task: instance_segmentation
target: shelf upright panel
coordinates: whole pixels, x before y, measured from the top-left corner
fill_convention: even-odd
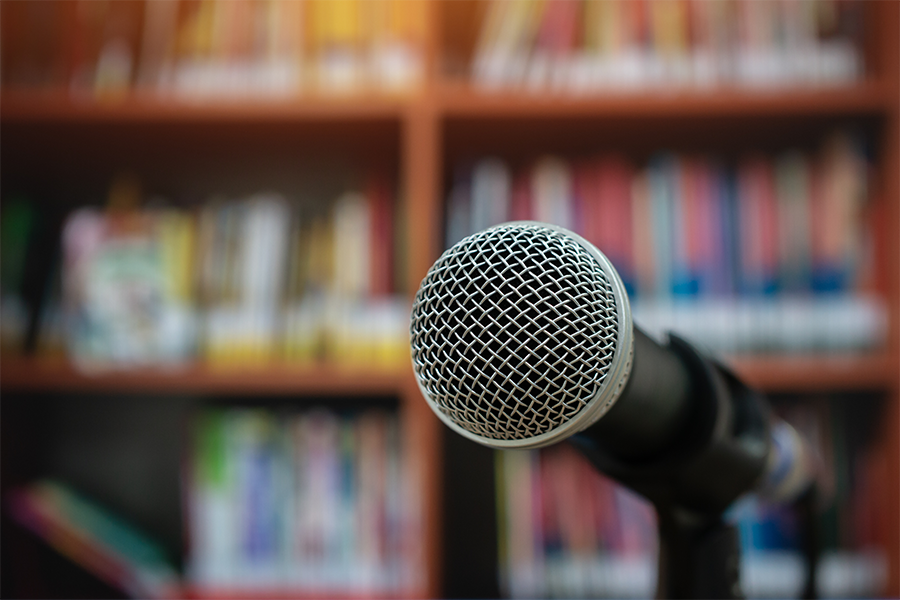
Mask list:
[[[406,248],[405,283],[407,296],[411,298],[436,256],[440,213],[438,206],[440,141],[437,120],[429,94],[424,93],[406,112],[402,126],[401,158],[403,187],[402,200],[405,224],[404,236]],[[425,587],[428,597],[439,597],[441,589],[441,488],[440,433],[438,421],[428,408],[415,383],[410,364],[408,368],[409,380],[406,395],[409,421],[407,427],[410,443],[417,456],[415,463],[422,492],[422,516],[425,571],[428,575]]]
[[[887,471],[884,475],[887,500],[885,507],[887,513],[881,517],[889,561],[889,576],[885,596],[900,597],[900,361],[896,357],[900,356],[900,5],[896,2],[876,2],[866,24],[875,30],[869,40],[871,53],[877,64],[873,65],[887,89],[889,101],[886,108],[886,120],[882,137],[879,180],[886,216],[884,265],[889,311],[889,350],[895,358],[891,366],[890,384],[881,446]]]

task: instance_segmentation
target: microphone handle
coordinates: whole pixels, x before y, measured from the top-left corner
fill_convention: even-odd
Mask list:
[[[660,345],[636,329],[631,376],[618,400],[597,422],[569,438],[570,442],[586,455],[600,471],[638,492],[659,507],[670,506],[705,514],[719,514],[741,495],[755,487],[765,470],[770,446],[770,414],[764,396],[745,385],[725,367],[713,361],[678,336],[670,333],[667,345]]]
[[[685,424],[690,412],[693,390],[690,371],[680,357],[668,349],[661,346],[638,328],[634,326],[632,366],[629,378],[619,398],[601,418],[591,426],[589,435],[601,446],[617,456],[633,460],[644,459],[655,455],[672,443]]]
[[[737,528],[723,521],[722,513],[738,496],[755,489],[764,497],[777,501],[802,500],[814,491],[813,455],[793,428],[771,416],[765,397],[742,383],[729,369],[703,355],[683,339],[671,334],[667,345],[660,345],[635,328],[632,374],[616,403],[597,422],[569,439],[598,469],[652,501],[659,517],[660,545],[657,598],[741,598],[739,569],[740,545]],[[807,594],[814,590],[817,552],[814,531],[807,529]]]
[[[631,374],[618,400],[599,420],[570,439],[599,469],[657,503],[677,505],[702,512],[720,512],[744,492],[756,490],[765,498],[778,502],[794,500],[812,484],[816,470],[813,455],[802,438],[790,425],[772,416],[765,396],[742,383],[728,368],[711,359],[673,333],[663,346],[635,327]]]

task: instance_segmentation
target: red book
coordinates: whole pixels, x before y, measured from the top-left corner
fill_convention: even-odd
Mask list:
[[[739,230],[741,257],[742,281],[745,292],[764,292],[770,289],[777,277],[778,258],[777,211],[775,200],[774,178],[771,163],[763,158],[752,158],[741,165],[739,176]]]
[[[779,263],[778,240],[778,215],[773,164],[771,160],[765,160],[760,166],[759,176],[760,210],[760,234],[761,254],[765,286],[768,291],[776,282]]]
[[[575,209],[575,232],[599,248],[600,242],[600,235],[598,227],[601,216],[601,210],[596,166],[591,162],[576,164],[573,170],[573,192],[576,204]]]
[[[623,276],[628,278],[633,270],[632,265],[632,231],[631,186],[633,178],[633,170],[629,163],[620,157],[606,157],[597,164],[597,183],[599,200],[598,235],[601,250],[607,255],[617,268],[623,271]]]
[[[528,169],[520,169],[514,177],[512,187],[509,219],[512,221],[533,220],[531,184],[531,175]]]
[[[555,0],[548,3],[544,9],[540,26],[537,37],[537,46],[555,56],[564,56],[572,51],[578,41],[580,3],[576,0]]]
[[[371,266],[372,270],[370,291],[373,297],[380,297],[388,295],[393,291],[392,257],[393,237],[393,219],[390,186],[386,178],[379,174],[371,174],[367,182],[366,193],[367,200],[370,204],[370,212],[372,216],[372,231]]]

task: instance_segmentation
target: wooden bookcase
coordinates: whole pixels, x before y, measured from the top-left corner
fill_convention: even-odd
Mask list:
[[[749,382],[771,392],[876,391],[887,396],[876,450],[884,456],[885,513],[879,517],[890,562],[887,596],[900,596],[900,41],[900,3],[871,1],[866,10],[866,80],[850,87],[794,90],[643,93],[572,98],[558,95],[485,94],[473,90],[463,80],[446,75],[446,56],[469,58],[482,9],[473,2],[437,2],[429,4],[428,67],[424,87],[410,96],[357,98],[303,97],[289,101],[186,104],[135,96],[105,102],[73,100],[63,92],[24,92],[4,89],[0,98],[4,179],[64,194],[66,185],[92,190],[109,179],[117,152],[125,149],[133,159],[146,161],[133,167],[160,170],[160,154],[173,141],[183,141],[191,152],[219,152],[222,146],[232,145],[231,157],[265,148],[301,157],[326,149],[384,158],[397,169],[406,224],[408,293],[412,294],[441,249],[443,234],[443,202],[455,160],[495,152],[507,157],[526,157],[549,152],[582,154],[615,147],[640,154],[658,147],[735,151],[749,144],[782,145],[845,122],[861,126],[877,141],[875,202],[881,203],[884,220],[879,236],[879,274],[889,306],[889,344],[875,355],[736,357],[732,363]],[[348,371],[337,366],[294,370],[288,364],[249,370],[216,371],[197,365],[172,373],[138,372],[87,377],[61,361],[7,358],[2,362],[2,394],[73,394],[131,393],[265,396],[392,395],[398,397],[407,438],[419,459],[427,572],[419,597],[441,596],[442,537],[440,529],[442,506],[440,425],[420,397],[410,368],[393,373]]]

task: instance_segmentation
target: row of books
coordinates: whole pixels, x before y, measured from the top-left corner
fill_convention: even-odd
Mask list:
[[[74,93],[111,97],[132,89],[188,97],[257,97],[294,95],[305,91],[343,93],[370,87],[392,92],[407,91],[419,85],[424,69],[425,3],[394,0],[212,0],[159,2],[150,0],[122,2],[106,0],[59,1],[38,3],[20,2],[3,5],[3,81],[4,85],[68,88]]]
[[[417,513],[412,501],[413,477],[403,453],[398,419],[387,412],[372,410],[342,416],[323,410],[287,415],[256,409],[205,410],[196,421],[188,487],[189,552],[186,578],[200,594],[227,591],[332,593],[393,595],[414,589],[421,584],[421,543]]]
[[[646,0],[607,0],[517,1],[493,0],[486,10],[473,57],[472,79],[481,88],[587,93],[657,86],[693,86],[701,88],[722,85],[759,87],[844,84],[863,77],[861,47],[864,4],[860,2],[843,2],[836,0],[692,0],[681,2]]]
[[[502,589],[513,598],[548,597],[644,597],[654,593],[657,544],[656,520],[649,503],[602,476],[572,447],[563,446],[535,451],[503,451],[496,454],[496,470],[500,569]],[[817,480],[821,495],[818,536],[824,551],[817,581],[820,595],[831,597],[878,595],[886,584],[888,567],[877,517],[884,509],[883,461],[871,448],[871,416],[861,416],[874,407],[859,408],[867,399],[855,397],[808,398],[779,410],[815,448],[823,466]],[[768,504],[753,494],[738,500],[726,516],[740,529],[744,591],[752,597],[791,597],[802,592],[804,574],[798,516],[790,506]]]
[[[571,447],[564,445],[541,451],[505,451],[496,453],[496,483],[498,498],[498,556],[500,561],[501,587],[512,598],[553,597],[578,597],[594,595],[632,596],[636,581],[640,581],[645,557],[655,553],[657,533],[652,508],[645,501],[601,475]],[[614,559],[616,574],[604,567],[604,559]]]
[[[40,328],[45,339],[61,339],[74,362],[86,369],[144,366],[178,366],[199,358],[215,366],[266,364],[280,359],[303,365],[327,360],[335,364],[390,369],[407,361],[408,302],[395,293],[394,266],[393,203],[388,185],[373,177],[363,192],[348,191],[329,204],[306,207],[275,193],[262,193],[240,200],[213,199],[193,211],[168,207],[115,209],[81,208],[67,217],[62,234],[61,298],[42,307]],[[15,325],[4,331],[5,347],[15,346],[28,326],[28,305],[22,298],[20,270],[27,261],[27,235],[4,237],[3,322]],[[27,202],[9,201],[1,217],[8,227],[39,217]],[[7,271],[6,265],[20,260]]]
[[[702,156],[661,154],[640,165],[618,155],[570,160],[547,156],[515,169],[497,157],[459,166],[447,202],[447,245],[475,231],[509,220],[536,220],[570,228],[597,246],[616,266],[632,299],[636,321],[653,334],[670,328],[720,351],[745,351],[873,348],[883,342],[886,313],[874,279],[875,245],[873,222],[876,214],[868,198],[868,164],[861,141],[847,132],[837,132],[815,152],[790,151],[774,156],[753,155],[734,162]]]

